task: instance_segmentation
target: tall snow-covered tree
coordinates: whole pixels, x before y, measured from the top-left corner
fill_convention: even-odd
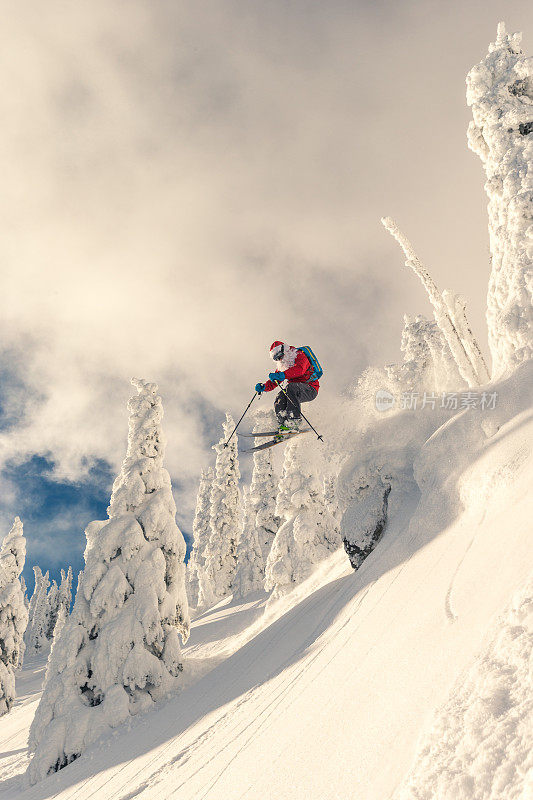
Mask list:
[[[54,631],[58,617],[59,609],[59,588],[55,580],[53,579],[48,592],[47,599],[48,606],[47,613],[47,618],[46,637],[49,642],[53,641]]]
[[[20,578],[21,588],[23,593],[24,601],[26,608],[29,608],[29,600],[27,596],[27,586],[24,578],[21,574]]]
[[[26,546],[21,519],[16,517],[12,528],[0,545],[0,716],[9,711],[15,698],[15,680],[14,671],[20,664],[24,633],[28,622],[28,613],[24,600],[24,596],[19,578],[25,564]]]
[[[21,590],[23,595],[23,599],[25,607],[28,613],[28,620],[26,624],[26,629],[29,623],[29,605],[30,601],[27,595],[27,586],[23,574],[20,577]],[[22,667],[26,648],[25,637],[24,635],[20,644],[19,651],[18,667]]]
[[[507,34],[504,23],[499,23],[496,42],[489,45],[488,55],[467,75],[467,102],[472,109],[473,119],[468,128],[469,147],[481,158],[487,177],[485,186],[488,197],[489,229],[492,266],[488,289],[487,314],[490,347],[493,359],[493,376],[497,377],[533,355],[533,249],[531,241],[533,214],[532,164],[533,160],[533,59],[527,57],[520,48],[522,33]]]
[[[205,593],[201,583],[201,590],[204,594],[206,604],[210,605],[232,593],[236,564],[237,550],[242,522],[239,486],[240,473],[239,469],[237,441],[235,436],[227,447],[223,447],[235,426],[231,416],[228,412],[223,427],[223,434],[219,442],[214,447],[216,454],[215,476],[212,484],[210,519],[210,537],[205,552]]]
[[[46,653],[50,643],[49,637],[50,625],[51,608],[48,597],[48,592],[50,584],[48,570],[44,575],[38,566],[34,566],[35,586],[30,605],[30,610],[29,623],[27,628],[25,637],[26,649],[26,656],[32,656],[42,653]]]
[[[25,634],[26,645],[28,643],[28,638],[31,631],[33,617],[43,577],[41,568],[36,565],[33,567],[34,577],[34,589],[28,605],[28,611],[29,619]]]
[[[61,569],[61,583],[59,588],[55,580],[49,583],[48,571],[44,576],[39,567],[34,567],[35,581],[35,587],[29,610],[29,621],[25,636],[25,645],[27,655],[46,654],[56,634],[56,627],[59,616],[65,619],[70,609],[71,596],[72,570],[70,566],[67,574]]]
[[[185,581],[185,541],[175,522],[175,507],[169,474],[163,465],[165,441],[161,426],[163,410],[156,384],[133,379],[138,394],[129,401],[129,432],[127,453],[120,473],[114,483],[107,520],[91,522],[86,530],[85,568],[81,575],[72,613],[65,623],[51,653],[43,694],[30,730],[29,746],[34,755],[27,769],[31,784],[72,762],[98,736],[120,725],[131,715],[151,707],[153,703],[179,687],[182,668],[179,635],[187,638],[189,626]]]
[[[73,575],[71,566],[69,566],[67,572],[61,569],[61,580],[58,595],[58,604],[59,608],[64,608],[67,617],[70,611],[72,596],[72,583]]]
[[[308,448],[303,440],[294,439],[286,445],[283,471],[279,486],[276,512],[283,522],[276,534],[266,565],[265,589],[273,591],[271,597],[275,599],[285,594],[309,576],[316,565],[341,545],[338,524],[327,508],[321,483],[312,462]]]
[[[242,598],[253,592],[263,590],[265,571],[265,565],[255,522],[256,515],[250,503],[250,491],[245,487],[243,501],[243,527],[237,548],[237,565],[233,585],[233,597]]]
[[[209,542],[210,530],[211,493],[214,476],[214,469],[210,467],[202,471],[197,497],[196,509],[193,524],[193,545],[187,568],[188,581],[187,586],[189,602],[192,607],[197,608],[205,604],[204,592],[208,597],[212,594],[205,586],[202,593],[200,589],[202,581],[207,580],[205,576],[205,552]]]
[[[276,501],[278,486],[278,478],[273,467],[272,450],[268,449],[263,451],[255,452],[253,456],[253,467],[249,499],[249,510],[252,522],[255,526],[265,565],[273,542],[281,521],[276,514]],[[254,414],[254,423],[253,432],[260,432],[275,429],[270,426],[278,427],[273,412],[266,412],[262,410]]]

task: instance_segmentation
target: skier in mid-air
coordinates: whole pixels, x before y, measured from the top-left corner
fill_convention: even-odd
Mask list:
[[[260,395],[263,391],[269,392],[275,389],[284,381],[288,382],[285,390],[280,390],[274,402],[274,409],[278,419],[280,432],[298,430],[301,419],[301,403],[313,401],[318,394],[319,386],[318,378],[322,373],[320,365],[309,347],[296,348],[279,341],[274,341],[270,348],[270,355],[280,368],[280,370],[269,374],[269,379],[264,383],[257,383],[255,389]]]

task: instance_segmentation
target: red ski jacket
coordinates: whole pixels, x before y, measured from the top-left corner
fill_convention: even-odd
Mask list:
[[[284,371],[285,377],[288,382],[308,383],[318,391],[319,389],[319,380],[309,381],[308,378],[313,374],[313,368],[308,358],[302,351],[298,351],[294,365]],[[271,391],[277,388],[278,384],[268,380],[264,385],[267,392]]]

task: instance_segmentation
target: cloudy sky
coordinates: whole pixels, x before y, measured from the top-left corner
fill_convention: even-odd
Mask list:
[[[332,401],[366,365],[398,361],[403,314],[432,313],[422,288],[404,266],[400,251],[378,222],[384,213],[393,216],[410,238],[438,284],[466,295],[476,333],[486,350],[484,313],[488,266],[488,240],[481,163],[466,147],[465,73],[485,55],[499,19],[524,32],[524,49],[533,49],[533,10],[530,0],[468,2],[425,0],[386,2],[295,0],[193,2],[145,0],[40,3],[22,0],[15,4],[2,2],[0,115],[1,210],[0,375],[0,536],[8,530],[15,512],[23,518],[28,539],[28,567],[37,562],[55,572],[68,561],[80,567],[86,523],[105,514],[111,483],[124,455],[127,430],[126,406],[132,374],[158,382],[165,404],[169,468],[175,485],[179,523],[190,532],[198,470],[208,464],[225,408],[238,415],[269,368],[268,347],[273,339],[312,344],[326,368],[324,391]]]

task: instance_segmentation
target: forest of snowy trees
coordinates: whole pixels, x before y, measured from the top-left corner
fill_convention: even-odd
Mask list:
[[[85,566],[79,577],[72,611],[72,568],[62,570],[59,584],[34,566],[35,586],[29,602],[22,577],[26,550],[22,522],[17,518],[0,547],[0,715],[10,711],[15,697],[15,672],[24,658],[49,657],[43,692],[30,733],[28,779],[32,784],[69,764],[99,737],[178,690],[187,666],[180,653],[189,632],[189,606],[195,617],[216,604],[258,595],[271,605],[311,576],[318,564],[343,547],[354,569],[358,569],[383,535],[389,514],[412,479],[411,454],[455,409],[448,398],[475,393],[490,402],[489,382],[533,355],[533,258],[531,235],[533,220],[533,66],[520,49],[520,36],[507,34],[502,24],[486,58],[469,72],[467,97],[473,116],[468,133],[469,146],[480,156],[487,178],[491,262],[487,312],[492,373],[469,323],[464,298],[450,290],[441,291],[396,223],[386,216],[382,222],[402,248],[406,264],[424,284],[435,319],[405,317],[401,343],[403,362],[383,367],[371,367],[358,377],[347,403],[361,410],[361,427],[348,435],[341,420],[323,447],[313,437],[296,437],[284,446],[281,470],[274,449],[253,453],[250,484],[242,486],[237,437],[229,438],[236,423],[227,412],[212,459],[201,472],[192,531],[194,541],[187,565],[185,540],[175,521],[176,510],[169,474],[164,466],[166,443],[162,428],[163,408],[156,384],[132,380],[136,393],[129,402],[129,433],[126,457],[113,487],[106,519],[90,522],[86,529]],[[407,410],[406,397],[424,398],[426,415],[404,417],[400,434],[393,424],[394,416]],[[253,434],[268,430],[275,424],[272,412],[260,409],[249,420]],[[384,414],[375,409],[374,398],[378,389],[402,400]],[[377,425],[394,435],[374,436]]]

